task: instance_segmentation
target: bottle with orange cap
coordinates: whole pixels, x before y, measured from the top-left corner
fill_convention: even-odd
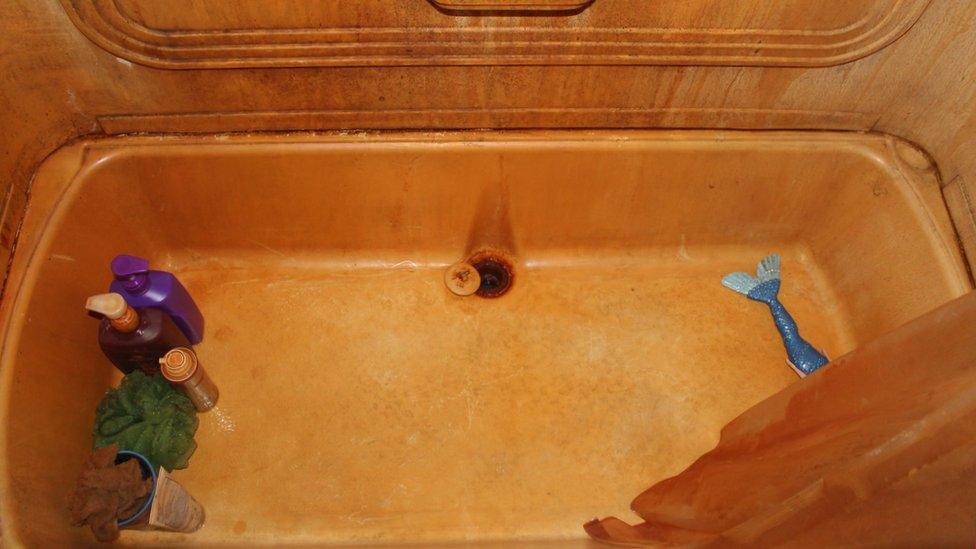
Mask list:
[[[177,347],[167,352],[159,361],[161,373],[167,380],[183,389],[198,411],[206,412],[215,406],[218,398],[218,392],[217,388],[201,366],[195,353],[190,347]]]
[[[149,374],[155,374],[159,372],[158,360],[169,350],[176,347],[189,345],[189,341],[168,314],[158,309],[137,309],[129,306],[121,295],[116,293],[109,293],[89,297],[85,305],[88,310],[102,316],[98,331],[98,341],[103,352],[118,369],[127,374],[137,369]]]

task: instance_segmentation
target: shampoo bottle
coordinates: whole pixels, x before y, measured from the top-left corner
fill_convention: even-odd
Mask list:
[[[92,296],[87,301],[86,306],[88,310],[102,315],[98,330],[98,341],[103,352],[118,369],[127,374],[137,369],[151,375],[159,373],[159,359],[174,347],[189,346],[189,341],[173,320],[164,311],[157,309],[137,309],[127,304],[123,297],[117,292]]]
[[[191,296],[175,276],[171,273],[164,271],[149,270],[149,260],[127,255],[118,255],[112,260],[111,267],[115,280],[111,283],[109,291],[121,294],[129,305],[138,308],[153,308],[162,310],[169,315],[192,344],[198,344],[204,337],[204,318]]]

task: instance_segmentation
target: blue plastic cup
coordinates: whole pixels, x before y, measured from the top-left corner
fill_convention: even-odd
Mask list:
[[[122,450],[118,452],[115,460],[115,464],[119,464],[134,459],[138,460],[142,474],[143,479],[152,479],[152,486],[146,499],[142,506],[131,516],[127,518],[118,520],[117,524],[120,528],[137,522],[150,508],[154,497],[157,478],[157,473],[148,459],[141,454],[133,451]]]

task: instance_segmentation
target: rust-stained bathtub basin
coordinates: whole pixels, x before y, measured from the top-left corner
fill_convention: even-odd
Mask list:
[[[783,299],[808,339],[836,357],[970,289],[933,169],[916,149],[885,136],[834,133],[552,132],[538,133],[177,137],[126,137],[74,143],[54,154],[38,171],[3,305],[2,526],[8,545],[52,546],[91,541],[88,531],[69,527],[63,501],[88,451],[95,403],[118,376],[96,346],[95,322],[83,313],[84,297],[107,288],[109,259],[118,252],[136,253],[179,275],[207,316],[207,334],[198,354],[222,392],[218,411],[203,415],[190,468],[174,474],[207,508],[206,526],[189,536],[127,530],[121,540],[128,544],[370,543],[547,540],[555,544],[584,543],[581,524],[597,515],[627,516],[628,501],[649,484],[680,471],[717,441],[719,429],[737,414],[795,380],[767,311],[720,286],[725,272],[750,269],[767,252],[784,255]],[[484,247],[502,250],[514,263],[515,283],[505,296],[493,299],[450,295],[442,282],[444,267]]]

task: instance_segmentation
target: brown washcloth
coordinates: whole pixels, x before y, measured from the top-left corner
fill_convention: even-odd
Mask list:
[[[94,451],[88,459],[86,470],[80,475],[74,490],[69,496],[68,503],[72,524],[79,527],[88,524],[98,541],[112,541],[118,537],[117,520],[129,517],[136,512],[144,502],[152,487],[152,479],[143,479],[139,461],[132,459],[117,465],[114,463],[118,450],[117,446],[113,444]]]

